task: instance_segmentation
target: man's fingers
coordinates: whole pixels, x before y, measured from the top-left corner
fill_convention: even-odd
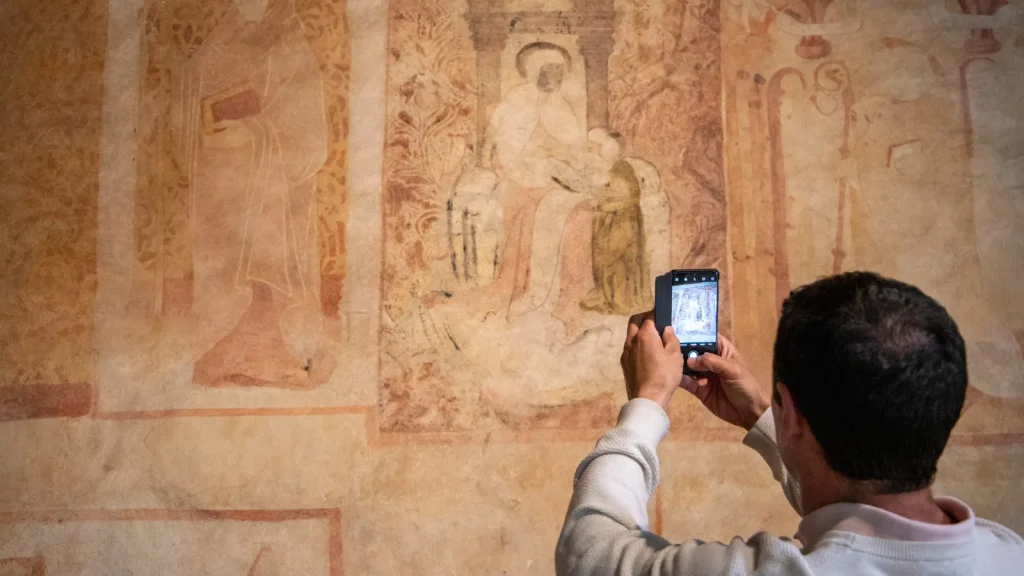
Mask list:
[[[624,347],[628,346],[634,339],[643,321],[643,314],[636,314],[631,316],[627,325],[627,333],[624,345]]]
[[[684,375],[680,384],[681,387],[691,393],[696,395],[700,389],[708,385],[709,381],[706,377],[695,378],[689,375]]]
[[[636,335],[639,330],[639,323],[635,323],[631,320],[628,325],[626,338],[624,343],[624,347],[628,347],[629,345],[634,339]]]
[[[742,355],[734,344],[728,339],[720,333],[717,335],[719,356],[745,365],[745,361]]]
[[[708,361],[708,357],[712,355],[709,353],[705,353],[695,358],[687,358],[686,362],[691,369],[703,372],[712,371],[711,366]]]
[[[717,344],[720,355],[727,357],[730,355],[727,351],[731,351],[735,347],[730,340],[720,333],[717,333]]]
[[[729,361],[715,354],[709,353],[705,353],[695,358],[688,359],[688,364],[692,369],[704,372],[710,372],[729,377],[734,375],[735,369],[734,365]]]
[[[654,318],[654,314],[653,310],[652,310],[639,315],[641,320],[641,325],[649,320],[653,322]]]
[[[627,334],[624,346],[628,346],[630,342],[634,339],[640,328],[644,322],[648,317],[653,318],[653,311],[645,312],[646,313],[635,314],[630,317],[627,327]]]
[[[674,331],[674,327],[670,325],[665,327],[662,333],[662,340],[666,349],[670,349],[679,350],[680,342]]]
[[[637,334],[635,343],[640,345],[645,348],[652,349],[660,349],[663,347],[662,338],[656,328],[652,318],[646,318]]]
[[[660,336],[659,336],[652,316],[645,315],[639,331],[638,336],[649,339],[652,335],[660,341]]]
[[[638,330],[642,324],[644,320],[644,314],[635,314],[630,317],[628,324],[628,330]]]

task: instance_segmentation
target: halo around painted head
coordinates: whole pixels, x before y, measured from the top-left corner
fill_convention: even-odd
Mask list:
[[[566,49],[556,44],[548,42],[535,42],[526,45],[519,51],[516,57],[516,67],[521,77],[525,79],[535,79],[538,75],[541,68],[545,63],[564,63],[567,73],[572,71],[572,57]]]

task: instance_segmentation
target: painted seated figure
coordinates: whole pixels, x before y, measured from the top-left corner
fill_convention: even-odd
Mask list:
[[[643,160],[625,157],[621,137],[601,127],[583,132],[584,119],[569,99],[572,59],[564,48],[541,42],[526,45],[517,56],[517,66],[524,82],[509,89],[491,117],[483,149],[484,165],[467,169],[455,183],[449,203],[449,243],[452,271],[458,284],[467,288],[464,295],[456,294],[452,303],[465,300],[482,315],[498,312],[511,318],[539,311],[550,313],[567,325],[567,332],[578,332],[589,323],[580,314],[626,315],[652,305],[650,268],[667,268],[668,243],[668,204],[655,168]]]

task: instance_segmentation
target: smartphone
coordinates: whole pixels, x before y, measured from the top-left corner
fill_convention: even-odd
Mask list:
[[[696,357],[706,352],[717,353],[719,274],[717,269],[685,269],[675,270],[657,277],[655,285],[655,323],[660,333],[669,325],[673,326],[676,335],[680,341],[681,352],[685,358]],[[684,362],[684,374],[698,374],[692,370]]]

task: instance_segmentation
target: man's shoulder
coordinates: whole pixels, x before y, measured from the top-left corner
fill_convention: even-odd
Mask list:
[[[1015,550],[1024,557],[1024,541],[1019,534],[1007,527],[993,521],[981,518],[976,518],[976,528],[981,536],[980,541],[983,546],[992,546],[1009,550]]]
[[[802,545],[800,542],[791,538],[777,535],[765,531],[754,534],[745,540],[738,536],[734,537],[731,543],[733,545],[744,544],[749,547],[760,550],[770,556],[779,557],[802,557],[806,555]]]
[[[980,563],[978,574],[1005,574],[1018,573],[1024,564],[1024,540],[1012,530],[993,521],[977,518],[975,540],[977,555]]]

